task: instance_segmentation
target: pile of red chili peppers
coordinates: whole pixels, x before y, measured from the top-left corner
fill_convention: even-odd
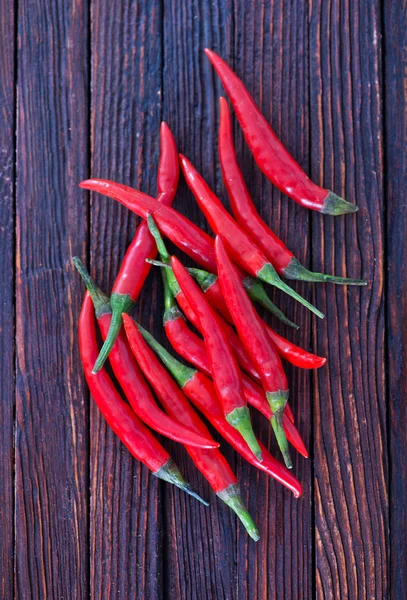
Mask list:
[[[305,369],[315,369],[323,366],[327,360],[300,348],[277,334],[259,315],[253,302],[257,303],[288,325],[296,327],[269,299],[263,284],[267,283],[284,291],[321,318],[323,314],[280,278],[365,286],[366,281],[309,272],[260,217],[250,196],[238,164],[233,141],[231,118],[227,102],[221,97],[218,148],[224,183],[230,199],[232,217],[188,159],[178,153],[172,133],[166,124],[162,124],[160,134],[160,157],[157,180],[158,195],[156,199],[123,184],[97,179],[84,180],[79,186],[117,200],[143,219],[128,249],[109,298],[98,288],[78,258],[72,259],[87,287],[79,322],[79,338],[82,363],[91,393],[105,419],[131,453],[158,477],[176,485],[205,504],[186,482],[168,453],[147,427],[182,444],[215,492],[237,515],[252,538],[258,541],[259,532],[240,496],[236,477],[198,412],[250,463],[290,489],[297,498],[302,494],[302,485],[291,472],[290,445],[306,458],[307,450],[296,427],[288,402],[289,386],[281,360]],[[273,184],[302,206],[331,215],[356,212],[357,208],[332,192],[314,184],[280,142],[239,78],[219,56],[210,50],[205,50],[228,95],[256,163]],[[164,331],[171,346],[186,362],[181,362],[129,316],[153,264],[160,265],[164,292]],[[213,239],[172,207],[179,180],[179,164],[190,189],[215,235]],[[257,439],[250,419],[253,406],[270,422],[285,464],[280,463]],[[169,254],[164,242],[165,236],[201,267],[187,269],[179,259]],[[103,366],[107,358],[128,402],[124,401]],[[104,343],[100,352],[96,336],[95,315]],[[188,320],[200,334],[189,328]]]

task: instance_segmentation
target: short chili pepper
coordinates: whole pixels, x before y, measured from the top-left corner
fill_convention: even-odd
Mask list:
[[[139,367],[130,349],[124,332],[120,330],[109,356],[109,360],[114,373],[128,400],[135,413],[147,425],[158,432],[175,441],[188,444],[202,448],[216,448],[220,445],[213,440],[209,434],[205,436],[197,434],[170,417],[158,407]],[[109,303],[109,299],[96,285],[80,260],[76,256],[73,261],[85,284],[94,304],[97,321],[103,338],[107,336],[112,318],[112,310]]]
[[[181,313],[174,304],[167,303],[164,315],[164,325],[167,337],[171,345],[179,355],[209,377],[212,378],[210,366],[204,343],[200,338],[189,329]],[[271,420],[272,415],[269,403],[262,388],[258,385],[248,376],[242,373],[242,380],[244,393],[248,403],[259,411],[269,420]],[[285,433],[288,440],[298,452],[306,458],[308,457],[308,453],[301,437],[294,423],[293,415],[287,402],[282,420]]]
[[[194,492],[190,485],[186,483],[178,468],[167,452],[144,425],[129,406],[123,401],[106,372],[102,370],[97,374],[92,374],[93,366],[98,354],[93,304],[89,293],[87,291],[82,307],[79,323],[79,341],[81,358],[86,378],[91,394],[103,416],[111,428],[134,457],[143,463],[157,477],[175,485],[207,506],[207,502]]]
[[[156,254],[156,246],[148,230],[147,224],[143,221],[139,226],[122,262],[119,272],[114,283],[110,300],[112,311],[112,319],[109,331],[94,367],[95,374],[102,367],[116,339],[122,324],[122,312],[130,312],[138,297],[150,270],[150,265],[146,262],[146,258],[154,258]],[[177,190],[179,175],[179,165],[176,145],[172,134],[166,123],[162,122],[160,130],[160,158],[157,177],[158,191],[158,202],[167,205],[171,205]]]
[[[211,272],[216,272],[216,264],[213,239],[185,217],[173,209],[162,205],[153,198],[139,191],[124,185],[109,180],[91,179],[80,183],[81,188],[91,190],[115,199],[142,218],[147,219],[149,214],[153,216],[161,233],[170,239],[173,243],[204,268]],[[265,299],[266,294],[263,288],[263,295],[259,290],[260,281],[255,287],[252,281],[249,286],[249,292],[254,300],[263,303],[264,307],[279,316],[278,309],[273,311],[270,304]],[[241,278],[246,278],[247,274],[243,274]]]
[[[185,178],[198,204],[208,221],[210,226],[215,233],[223,236],[228,252],[236,264],[253,276],[280,289],[298,301],[319,317],[324,318],[323,314],[284,282],[280,278],[273,266],[259,248],[247,234],[236,222],[191,163],[185,156],[180,155],[181,167]]]
[[[359,207],[346,201],[332,192],[313,183],[277,137],[273,130],[259,109],[243,83],[227,64],[224,60],[211,50],[205,49],[206,54],[214,67],[230,99],[248,145],[259,168],[273,184],[303,207],[327,214],[338,215],[356,212]]]
[[[131,348],[141,368],[169,415],[199,435],[205,437],[210,437],[209,431],[188,401],[183,392],[171,377],[143,338],[144,335],[154,339],[150,334],[125,314],[123,317],[126,331]],[[259,533],[240,496],[237,480],[228,463],[219,450],[199,450],[185,442],[185,447],[195,465],[208,481],[214,491],[237,515],[252,538],[257,541],[259,537]]]
[[[244,394],[241,377],[241,373],[232,350],[223,329],[219,325],[218,318],[214,310],[207,301],[200,289],[176,257],[172,256],[171,263],[175,276],[184,294],[200,322],[200,330],[204,338],[210,364],[215,387],[223,408],[226,420],[241,434],[257,458],[261,461],[261,451],[251,425],[250,414]]]
[[[220,404],[215,392],[213,382],[202,373],[181,363],[168,352],[146,331],[139,329],[149,344],[158,355],[168,370],[190,400],[229,443],[238,452],[251,464],[262,470],[291,490],[296,498],[302,496],[302,487],[299,481],[280,463],[270,455],[266,448],[262,444],[263,461],[261,462],[254,456],[247,444],[233,427],[226,421]]]
[[[286,438],[282,424],[282,417],[289,393],[287,379],[282,366],[281,360],[273,343],[268,336],[261,319],[255,310],[241,283],[231,260],[227,254],[221,238],[217,236],[215,242],[219,278],[223,294],[241,340],[256,366],[262,381],[273,415],[271,420],[275,435],[286,464],[289,469],[292,465]]]
[[[352,279],[325,274],[312,272],[303,267],[293,254],[277,236],[266,224],[259,215],[247,188],[242,173],[238,164],[233,139],[232,127],[229,109],[225,99],[220,97],[220,122],[218,142],[218,148],[224,183],[229,196],[232,212],[237,222],[256,243],[261,249],[280,275],[289,279],[313,282],[328,282],[347,285],[366,285],[366,281],[358,279]]]

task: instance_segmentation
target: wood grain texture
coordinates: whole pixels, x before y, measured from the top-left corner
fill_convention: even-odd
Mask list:
[[[92,152],[91,172],[93,176],[114,179],[156,195],[156,172],[159,154],[159,128],[161,119],[162,43],[162,16],[159,2],[142,3],[131,0],[108,2],[97,0],[92,3],[92,97],[91,120]],[[162,595],[161,575],[162,571],[160,541],[163,530],[161,519],[160,483],[142,465],[133,459],[106,425],[96,407],[92,404],[90,428],[90,541],[91,597],[108,599],[125,598],[154,600]],[[90,259],[92,273],[99,285],[109,292],[119,269],[121,260],[134,233],[136,217],[112,200],[98,196],[91,200]],[[150,277],[138,303],[137,316],[150,315],[156,303],[157,283],[152,287]]]
[[[0,598],[38,599],[237,600],[305,599],[396,600],[407,598],[406,426],[407,272],[405,266],[407,225],[406,98],[407,0],[217,0],[209,3],[196,0],[54,0],[18,0],[0,5],[0,294],[0,352]],[[137,223],[136,217],[111,200],[97,196],[90,199],[76,185],[88,175],[116,179],[155,195],[160,121],[165,118],[174,133],[180,151],[188,156],[228,207],[217,154],[218,98],[224,90],[202,50],[207,46],[220,53],[240,75],[279,137],[313,179],[361,206],[358,214],[334,218],[307,212],[276,190],[256,168],[235,118],[233,122],[239,162],[259,212],[306,267],[370,280],[367,289],[301,284],[294,287],[327,314],[321,322],[289,298],[270,289],[270,296],[302,327],[297,334],[268,319],[288,339],[328,357],[328,365],[314,374],[287,366],[295,417],[312,457],[308,461],[296,456],[293,469],[304,485],[304,497],[296,502],[290,493],[248,465],[223,443],[221,448],[240,480],[243,499],[260,527],[261,541],[250,542],[236,517],[216,498],[179,444],[162,440],[192,485],[212,503],[209,509],[155,478],[130,456],[106,425],[92,402],[81,374],[76,329],[84,289],[69,261],[76,254],[89,263],[94,279],[109,292]],[[133,314],[163,342],[161,281],[157,272],[152,272]],[[182,180],[174,206],[207,231],[210,231],[191,194]],[[252,420],[261,440],[278,455],[268,423],[256,413]]]
[[[15,8],[14,4],[1,3],[0,8],[0,79],[0,194],[2,205],[0,211],[0,287],[1,291],[0,312],[0,379],[2,383],[0,390],[0,572],[0,597],[5,598],[12,598],[14,594],[13,578],[14,562],[13,526],[14,500],[14,461],[13,438],[15,384],[14,377],[14,354],[15,350],[14,329],[14,280],[15,182],[15,74],[15,53],[16,47]]]
[[[328,286],[316,286],[317,305],[326,313],[326,320],[314,326],[319,351],[328,357],[327,368],[318,372],[315,390],[315,512],[316,534],[316,594],[318,598],[388,598],[389,557],[388,550],[388,482],[384,354],[383,241],[383,132],[381,97],[381,38],[380,3],[367,1],[355,3],[345,0],[313,1],[310,24],[311,144],[311,172],[313,179],[360,206],[358,214],[334,218],[314,214],[312,226],[312,265],[315,270],[323,269],[352,277],[364,276],[370,283],[365,289]]]
[[[166,5],[164,29],[164,113],[175,133],[180,148],[190,159],[221,198],[228,204],[220,173],[217,150],[218,102],[221,86],[202,50],[208,45],[231,62],[261,105],[291,149],[296,149],[298,159],[307,167],[308,162],[307,27],[306,4],[289,2],[232,4],[174,3]],[[170,597],[205,598],[275,598],[285,592],[287,598],[310,598],[312,582],[311,565],[312,555],[310,465],[302,459],[295,459],[295,469],[305,483],[305,497],[298,503],[287,492],[226,449],[226,455],[240,480],[243,498],[260,527],[262,539],[256,544],[248,539],[243,529],[229,510],[214,500],[209,512],[183,502],[174,513],[182,523],[187,519],[195,524],[194,529],[178,530],[175,522],[168,535],[168,577]],[[275,192],[270,203],[271,187],[254,167],[249,153],[242,143],[242,136],[236,126],[236,140],[242,167],[255,201],[266,220],[294,247],[300,259],[306,262],[308,215],[286,201],[282,205],[280,194]],[[288,368],[292,393],[292,403],[302,425],[310,422],[310,406],[307,402],[310,382],[308,374]],[[176,200],[176,207],[205,229],[209,228],[190,192],[182,185]],[[302,325],[302,334],[295,340],[309,346],[309,316],[282,297],[278,297],[282,305]],[[269,425],[256,414],[253,421],[261,439],[276,452]],[[282,115],[279,108],[288,98],[292,110]],[[307,444],[310,439],[310,428],[301,427]],[[194,574],[194,580],[185,575],[185,569]],[[268,97],[272,94],[272,103],[261,102]],[[300,292],[307,294],[306,287],[298,286]],[[283,63],[288,73],[280,73]]]
[[[406,113],[407,99],[407,2],[394,3],[386,0],[384,4],[384,34],[385,104],[386,144],[387,242],[387,315],[388,341],[387,353],[388,375],[388,390],[390,417],[389,422],[391,471],[390,500],[391,549],[391,580],[390,597],[395,600],[407,597],[407,558],[405,550],[407,546],[407,513],[404,502],[407,492],[407,485],[405,473],[405,458],[407,451],[407,406],[406,401],[407,375],[405,367],[407,358],[407,269],[406,265],[407,247],[407,213],[405,199],[407,187],[407,117]]]
[[[71,255],[84,255],[87,232],[87,205],[84,193],[76,185],[86,175],[88,156],[87,96],[88,92],[88,23],[86,2],[20,0],[18,19],[17,217],[16,252],[16,469],[15,508],[16,542],[16,597],[29,599],[60,598],[88,598],[88,424],[87,393],[81,373],[76,332],[82,287],[71,265]]]

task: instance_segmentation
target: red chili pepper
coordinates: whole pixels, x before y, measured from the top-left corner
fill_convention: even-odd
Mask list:
[[[152,215],[160,231],[201,266],[211,272],[216,272],[216,262],[214,250],[214,240],[207,234],[181,214],[171,208],[158,203],[156,199],[128,186],[107,180],[97,179],[91,179],[80,182],[79,187],[97,192],[108,197],[115,199],[142,218],[147,219],[148,215]]]
[[[337,284],[358,285],[366,285],[367,281],[311,272],[302,266],[293,254],[265,223],[258,213],[247,188],[241,171],[238,164],[233,139],[232,127],[229,109],[225,99],[220,97],[220,122],[218,142],[219,155],[223,178],[229,197],[233,214],[239,224],[261,249],[280,275],[290,279],[314,282],[329,282]]]
[[[114,283],[110,300],[112,311],[112,319],[110,329],[94,367],[95,374],[102,367],[113,346],[122,325],[122,312],[130,312],[138,297],[150,270],[151,266],[146,262],[147,258],[154,259],[157,253],[155,243],[149,232],[146,222],[144,220],[139,226],[123,260],[120,270]],[[179,165],[176,145],[172,134],[168,126],[163,121],[160,131],[160,143],[161,151],[157,177],[158,189],[158,201],[164,205],[171,205],[177,190],[179,175]]]
[[[266,448],[262,444],[263,461],[261,462],[254,456],[247,444],[233,427],[226,421],[220,404],[216,396],[213,382],[202,373],[182,364],[165,350],[148,332],[140,328],[140,331],[150,345],[158,355],[185,394],[230,444],[251,464],[264,471],[292,491],[296,498],[302,496],[302,488],[300,482],[282,465],[270,455]]]
[[[181,313],[176,306],[175,299],[168,281],[171,271],[162,269],[164,292],[164,302],[165,308],[163,321],[167,336],[172,346],[182,357],[202,371],[210,377],[212,377],[209,360],[206,351],[204,342],[189,329]],[[242,380],[244,392],[248,403],[255,407],[267,417],[265,418],[271,419],[271,410],[263,390],[251,379],[242,372]],[[291,423],[294,423],[294,417],[288,403],[287,402],[284,414],[282,419],[288,418]],[[295,448],[307,457],[308,455],[301,439],[300,444],[301,448]],[[289,434],[286,435],[290,442]]]
[[[184,294],[200,322],[200,330],[204,337],[205,343],[215,387],[222,405],[226,420],[239,431],[257,458],[261,459],[261,452],[251,425],[250,416],[243,390],[240,370],[223,329],[219,325],[218,319],[214,310],[207,301],[204,295],[177,258],[173,255],[171,262],[174,274]]]
[[[359,207],[346,201],[332,192],[313,183],[280,141],[263,115],[260,111],[243,83],[227,64],[213,51],[205,48],[205,52],[219,76],[232,104],[248,145],[258,166],[268,179],[284,193],[304,207],[328,214],[337,215],[356,212]]]
[[[180,312],[176,309],[164,314],[166,335],[171,345],[178,354],[187,361],[196,367],[206,375],[211,378],[212,376],[204,342],[195,334],[189,329]],[[268,402],[262,388],[255,383],[250,377],[242,373],[242,380],[244,393],[248,403],[259,411],[269,420],[271,420],[272,413]],[[294,423],[293,415],[287,402],[283,417],[283,425],[288,441],[292,444],[294,448],[306,458],[308,457],[308,453],[301,437]]]
[[[289,362],[300,368],[309,369],[322,367],[326,362],[326,358],[320,357],[308,352],[285,339],[272,330],[268,325],[264,323],[266,329],[268,334],[274,343],[280,356]],[[255,379],[260,379],[253,364],[247,363],[248,357],[238,337],[230,327],[228,327],[226,322],[221,322],[224,328],[232,348],[242,369],[249,373]],[[166,278],[172,294],[177,300],[182,310],[193,324],[199,329],[199,324],[194,313],[182,292],[174,275],[171,268],[168,268],[166,272]],[[152,234],[155,239],[160,256],[163,263],[153,262],[161,267],[170,264],[170,256],[160,235],[153,219],[150,214],[147,220]],[[212,286],[213,296],[205,295],[214,307],[225,305],[224,313],[228,315],[228,321],[234,323],[225,303],[222,292],[220,286]],[[204,271],[200,271],[200,276],[196,279],[205,287],[205,280],[210,280],[212,274]],[[216,301],[213,305],[211,301],[216,293]],[[196,269],[188,269],[186,270],[196,272]]]
[[[188,444],[202,448],[216,448],[220,446],[211,437],[209,433],[203,436],[197,434],[170,417],[158,407],[139,367],[128,345],[124,332],[120,331],[118,336],[109,355],[109,359],[115,375],[135,413],[151,428],[175,441]],[[94,303],[97,321],[104,340],[108,332],[112,317],[112,312],[108,298],[94,283],[81,261],[75,257],[73,261],[76,268],[80,274]]]
[[[240,281],[235,268],[226,251],[221,238],[217,236],[215,245],[218,267],[219,278],[223,294],[241,340],[257,368],[273,414],[271,422],[280,448],[288,469],[293,465],[289,456],[287,440],[282,425],[282,417],[289,393],[287,379],[282,366],[280,358],[264,327],[263,322],[255,310]]]
[[[210,437],[209,431],[187,400],[184,394],[159,361],[151,349],[144,340],[142,336],[156,340],[146,331],[137,324],[127,315],[123,315],[125,328],[131,348],[141,368],[169,415],[201,436]],[[255,540],[259,540],[259,533],[240,497],[237,480],[228,463],[219,450],[198,450],[186,442],[185,447],[196,466],[206,478],[217,495],[232,508],[244,525],[250,536]]]
[[[92,369],[98,353],[93,305],[90,295],[86,293],[79,321],[79,339],[81,358],[86,378],[91,394],[108,424],[134,457],[139,460],[152,471],[155,476],[175,485],[200,501],[204,504],[208,505],[184,480],[178,468],[167,452],[138,418],[133,411],[120,397],[107,373],[103,370],[96,374],[92,374]]]
[[[222,235],[227,249],[235,263],[253,276],[280,289],[301,303],[320,318],[325,317],[322,313],[281,280],[275,269],[258,247],[226,210],[221,202],[210,189],[203,178],[185,156],[180,154],[181,166],[184,176],[200,207],[212,229],[218,235]]]

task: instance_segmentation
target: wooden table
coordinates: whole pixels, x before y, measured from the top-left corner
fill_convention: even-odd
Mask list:
[[[220,599],[407,599],[406,430],[407,252],[407,89],[407,0],[296,0],[246,1],[18,0],[1,3],[0,68],[0,217],[1,361],[0,446],[0,597],[6,599]],[[155,195],[160,123],[164,118],[173,130],[178,144],[225,201],[217,153],[218,98],[223,90],[202,50],[207,46],[219,51],[241,76],[284,143],[313,179],[361,206],[358,214],[334,219],[303,210],[272,187],[256,168],[235,122],[235,138],[244,175],[262,216],[306,265],[313,269],[369,279],[367,289],[301,284],[294,287],[327,314],[322,322],[285,296],[271,294],[302,328],[298,334],[275,327],[298,343],[328,357],[328,366],[314,373],[287,367],[295,416],[311,454],[309,461],[295,456],[294,471],[304,484],[304,497],[297,502],[290,493],[222,447],[241,482],[242,493],[262,532],[258,544],[249,540],[231,512],[214,497],[179,445],[164,442],[191,482],[212,503],[208,509],[149,475],[112,435],[89,398],[79,360],[76,327],[84,289],[70,259],[79,254],[103,289],[109,291],[137,222],[133,215],[108,198],[90,197],[77,186],[88,174],[119,180]],[[134,314],[163,339],[161,326],[162,296],[158,273],[152,273]],[[207,225],[183,182],[175,205],[205,229]],[[254,423],[261,439],[276,452],[269,425],[258,415]]]

